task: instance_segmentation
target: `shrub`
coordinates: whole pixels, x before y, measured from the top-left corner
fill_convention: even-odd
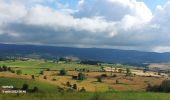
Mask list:
[[[146,89],[147,91],[158,92],[166,92],[170,93],[170,80],[165,80],[159,85],[150,86],[152,85],[150,84],[149,83]]]
[[[8,69],[6,65],[3,65],[2,67],[3,71],[7,71]]]
[[[108,77],[107,74],[102,74],[101,77]]]
[[[52,81],[56,81],[56,78],[53,78]]]
[[[73,84],[73,89],[77,90],[77,84]]]
[[[15,73],[15,70],[12,70],[9,72],[14,73]]]
[[[20,70],[18,70],[16,71],[17,75],[23,74],[22,73],[22,71]]]
[[[102,77],[100,76],[98,76],[97,79],[98,82],[102,82]]]
[[[46,71],[50,71],[50,68],[47,68]]]
[[[71,87],[71,85],[69,81],[66,83],[66,86]]]
[[[116,84],[119,84],[119,80],[116,80]]]
[[[7,70],[10,71],[11,71],[11,67],[8,67]]]
[[[78,75],[78,80],[84,80],[85,78],[85,74],[84,74],[80,72]]]
[[[27,84],[23,84],[22,89],[22,90],[26,90],[26,92],[29,88],[29,85]]]
[[[43,75],[44,73],[44,71],[40,71],[40,74]]]
[[[65,69],[61,69],[59,75],[66,75],[66,70]]]
[[[111,77],[117,77],[117,75],[115,74]]]
[[[80,92],[86,92],[86,90],[83,86],[80,90]]]
[[[38,87],[35,86],[32,91],[33,92],[38,92]]]
[[[35,76],[33,75],[31,75],[32,79],[35,79]]]
[[[47,76],[42,77],[45,79],[47,79]]]

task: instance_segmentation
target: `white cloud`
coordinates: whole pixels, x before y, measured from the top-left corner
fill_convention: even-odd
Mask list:
[[[106,47],[110,48],[133,49],[139,50],[141,49],[145,50],[160,51],[164,51],[169,50],[170,43],[169,45],[170,36],[169,32],[170,22],[170,4],[168,3],[163,6],[158,6],[156,11],[152,14],[150,10],[145,4],[145,3],[134,0],[80,0],[77,5],[78,6],[76,10],[71,9],[66,6],[61,4],[57,1],[53,0],[7,0],[1,0],[0,3],[0,42],[32,43],[36,44],[57,45],[72,46],[87,47]],[[55,4],[55,7],[51,6],[51,4]],[[166,49],[160,49],[160,47],[164,48]]]

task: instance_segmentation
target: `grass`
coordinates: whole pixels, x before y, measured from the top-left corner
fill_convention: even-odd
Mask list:
[[[6,65],[11,67],[15,69],[19,69],[22,70],[23,74],[33,74],[37,75],[41,70],[49,68],[52,70],[59,70],[65,68],[63,69],[70,70],[75,70],[75,68],[79,69],[83,69],[83,68],[93,71],[99,71],[100,69],[101,68],[93,65],[84,65],[73,63],[59,64],[51,62],[47,62],[40,60],[34,60],[22,61],[18,60],[14,61],[9,60],[7,61],[0,61],[0,66]]]
[[[57,92],[57,87],[49,84],[36,81],[27,79],[23,79],[13,78],[0,78],[0,86],[13,86],[19,88],[21,88],[23,84],[28,84],[30,89],[31,89],[35,86],[38,87],[39,91],[42,92],[52,93]]]
[[[28,94],[17,96],[14,94],[0,94],[0,100],[31,100],[62,100],[169,100],[170,96],[170,94],[166,93],[153,93],[137,92],[107,92],[103,93],[103,92],[96,93],[84,92],[86,93],[68,92],[65,92],[61,93],[46,93]]]

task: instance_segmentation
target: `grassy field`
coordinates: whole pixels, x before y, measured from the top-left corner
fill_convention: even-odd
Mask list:
[[[70,70],[74,70],[75,68],[80,69],[86,68],[87,69],[93,71],[97,71],[101,70],[100,67],[92,65],[85,65],[73,63],[55,63],[51,61],[46,62],[42,60],[33,60],[23,61],[17,60],[15,61],[10,60],[6,61],[0,61],[0,66],[6,65],[11,67],[16,70],[20,69],[21,71],[22,69],[23,74],[32,74],[36,75],[39,74],[40,71],[48,68],[52,70],[59,70],[65,68],[63,69]]]
[[[18,60],[14,61],[10,60],[6,61],[0,61],[0,66],[5,65],[12,68],[14,70],[22,70],[22,74],[18,75],[15,73],[7,72],[9,71],[0,72],[0,86],[6,85],[4,86],[10,85],[14,86],[18,88],[21,88],[23,84],[27,83],[31,90],[34,86],[38,87],[39,91],[38,93],[31,93],[16,95],[18,94],[0,94],[0,100],[55,100],[169,100],[170,96],[170,94],[166,93],[156,93],[144,92],[146,89],[147,84],[150,83],[156,85],[160,84],[163,80],[168,79],[167,77],[152,77],[132,76],[128,76],[127,77],[125,73],[112,73],[117,77],[112,77],[110,72],[100,72],[101,68],[100,66],[94,65],[86,65],[74,63],[55,63],[51,61],[35,60],[22,61]],[[83,69],[84,68],[91,71],[83,73],[86,75],[86,79],[82,81],[72,79],[73,74],[74,75],[78,75],[79,71],[76,71],[75,68],[79,69]],[[69,81],[71,85],[76,84],[78,89],[71,92],[67,92],[67,91],[69,87],[65,85]],[[60,76],[58,70],[63,69],[63,68],[67,70],[67,74],[63,76]],[[103,82],[98,82],[96,78],[101,75],[104,74],[108,76],[101,81]],[[87,92],[79,92],[79,90],[83,87],[85,88]],[[58,92],[58,88],[57,87],[63,88],[65,92]],[[31,79],[31,75],[35,75],[35,79]],[[41,70],[43,70],[43,74],[39,74]],[[119,65],[112,65],[115,67],[121,66]],[[47,72],[46,70],[47,68],[51,69]],[[46,78],[48,79],[44,79],[44,76],[48,77]],[[118,84],[115,80],[119,80]],[[134,67],[130,67],[128,68],[132,68]],[[121,67],[123,67],[122,64]]]
[[[31,89],[35,86],[38,87],[38,88],[40,92],[49,93],[53,93],[57,92],[57,87],[56,86],[45,83],[43,83],[41,82],[28,79],[24,79],[12,78],[0,78],[0,86],[13,86],[17,88],[22,88],[23,83],[24,84],[28,84],[30,89]]]
[[[169,100],[170,96],[170,94],[166,93],[150,93],[136,92],[138,93],[132,92],[115,92],[101,93],[103,92],[97,93],[92,93],[88,92],[82,93],[78,93],[74,92],[70,93],[69,92],[65,92],[63,93],[44,93],[30,94],[18,95],[20,96],[13,94],[0,94],[0,100]]]

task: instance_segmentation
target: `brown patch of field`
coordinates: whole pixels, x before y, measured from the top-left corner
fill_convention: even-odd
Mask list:
[[[48,83],[54,85],[59,86],[65,88],[69,88],[65,85],[68,81],[72,84],[70,85],[77,84],[78,88],[79,89],[83,87],[88,91],[94,92],[95,91],[107,91],[111,89],[117,90],[120,91],[130,91],[128,90],[137,91],[145,91],[145,89],[148,83],[153,84],[151,85],[156,85],[160,84],[163,80],[168,79],[164,77],[154,77],[136,76],[125,76],[125,74],[123,73],[112,73],[117,77],[110,77],[111,73],[109,72],[85,72],[87,79],[83,80],[84,81],[74,80],[72,79],[72,75],[78,75],[79,72],[75,71],[69,71],[68,70],[67,75],[63,76],[58,75],[59,73],[59,71],[44,71],[44,75],[40,75],[35,77],[35,81],[39,81]],[[7,77],[16,78],[31,79],[31,75],[17,75],[13,73],[5,72],[0,72],[0,77]],[[97,82],[97,81],[96,77],[103,74],[105,74],[109,77],[102,78],[102,82]],[[48,79],[44,79],[44,76],[48,77],[46,78]],[[116,80],[118,80],[118,84],[116,84]],[[54,79],[56,80],[53,80]]]

